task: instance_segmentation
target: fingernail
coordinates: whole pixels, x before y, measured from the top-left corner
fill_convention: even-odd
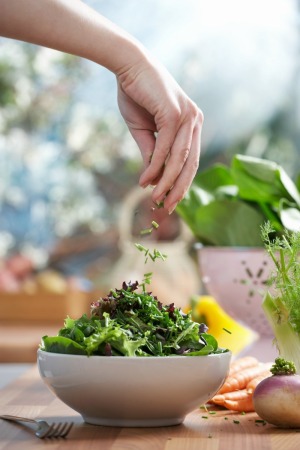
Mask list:
[[[171,205],[168,209],[168,213],[169,215],[172,214],[172,213],[175,209],[177,205],[177,203],[175,203]]]

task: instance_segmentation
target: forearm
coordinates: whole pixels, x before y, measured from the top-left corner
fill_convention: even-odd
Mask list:
[[[89,59],[105,67],[117,75],[127,69],[128,65],[134,65],[140,60],[146,57],[145,52],[141,45],[125,32],[80,1],[76,0],[0,0],[0,35],[6,37],[33,43]]]

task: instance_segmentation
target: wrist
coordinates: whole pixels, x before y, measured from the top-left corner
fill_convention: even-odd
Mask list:
[[[111,36],[105,50],[105,55],[102,54],[102,60],[98,63],[104,66],[118,77],[119,77],[128,72],[135,67],[141,67],[147,60],[146,50],[130,36],[129,36],[124,33]]]

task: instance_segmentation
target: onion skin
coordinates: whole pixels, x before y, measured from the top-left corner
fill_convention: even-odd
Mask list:
[[[300,375],[292,374],[294,375],[273,375],[261,381],[253,392],[253,399],[254,407],[257,414],[265,421],[278,427],[285,428],[300,428]]]

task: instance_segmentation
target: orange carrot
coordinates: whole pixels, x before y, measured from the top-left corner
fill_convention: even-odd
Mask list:
[[[254,411],[253,396],[250,394],[248,394],[247,397],[243,398],[239,400],[225,400],[224,406],[228,409],[239,412],[250,412]]]
[[[254,411],[253,398],[252,394],[249,394],[246,389],[241,389],[243,390],[238,390],[218,395],[216,395],[212,398],[212,402],[218,406],[222,406],[233,411],[246,412]]]
[[[222,394],[226,392],[230,392],[236,390],[245,389],[250,380],[262,374],[269,367],[264,364],[258,364],[258,365],[251,367],[245,369],[228,376],[220,389],[217,394]]]
[[[264,379],[272,375],[273,374],[269,371],[271,370],[267,370],[263,372],[258,376],[249,381],[249,382],[246,387],[246,389],[249,394],[253,394],[254,391],[257,385]]]
[[[256,366],[260,363],[259,362],[255,357],[250,356],[246,356],[233,361],[230,366],[229,375],[229,376],[240,371],[250,367]]]
[[[243,390],[237,390],[230,392],[229,392],[222,394],[217,394],[210,400],[214,403],[221,406],[224,406],[226,401],[231,400],[238,401],[248,397],[248,393],[246,389],[241,389]]]

